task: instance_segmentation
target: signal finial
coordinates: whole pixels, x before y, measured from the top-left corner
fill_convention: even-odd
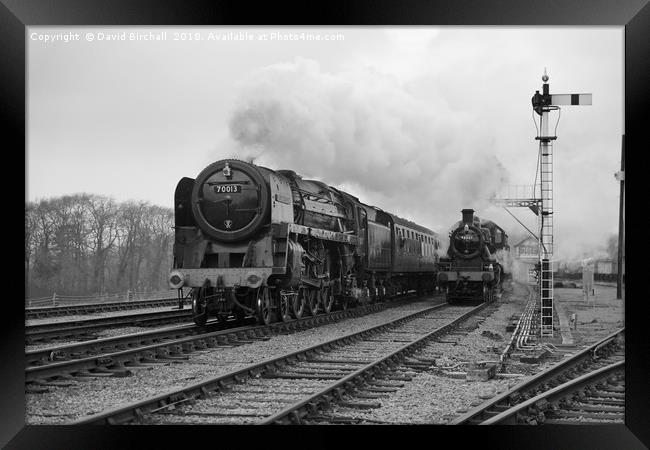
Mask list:
[[[542,77],[543,82],[547,82],[549,79],[549,78],[546,72],[546,67],[544,70],[544,75]]]

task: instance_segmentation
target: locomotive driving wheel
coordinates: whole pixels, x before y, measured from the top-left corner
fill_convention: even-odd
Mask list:
[[[257,289],[257,312],[258,320],[260,324],[269,325],[272,321],[272,310],[270,290],[267,286],[263,286]]]
[[[197,325],[202,326],[206,324],[208,317],[207,303],[205,298],[207,291],[209,288],[209,283],[206,279],[207,286],[206,284],[199,288],[194,288],[192,294],[192,302],[193,320]]]
[[[298,290],[298,294],[293,297],[292,308],[293,315],[296,319],[300,319],[304,315],[306,308],[308,289],[305,287],[300,287]]]
[[[286,294],[281,292],[279,296],[279,304],[280,308],[279,309],[280,317],[283,322],[287,322],[291,320],[291,307],[290,294]]]
[[[329,313],[331,310],[334,303],[334,297],[331,290],[331,286],[321,286],[319,293],[320,301],[323,307],[324,313]]]
[[[320,312],[321,306],[321,300],[320,291],[316,289],[307,289],[306,295],[307,299],[307,304],[311,315],[316,316]]]

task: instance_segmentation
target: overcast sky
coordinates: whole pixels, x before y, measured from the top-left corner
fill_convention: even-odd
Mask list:
[[[182,176],[195,177],[207,164],[226,157],[255,158],[255,162],[273,169],[290,169],[340,188],[369,203],[445,234],[464,208],[473,207],[479,216],[494,220],[512,234],[521,235],[523,228],[502,209],[490,205],[487,198],[507,185],[531,185],[535,180],[538,144],[530,97],[542,86],[541,76],[547,68],[551,94],[593,93],[593,106],[562,106],[554,144],[556,257],[598,256],[608,236],[618,230],[619,185],[613,175],[619,170],[623,125],[624,27],[197,27],[187,28],[141,27],[28,27],[28,74],[26,182],[27,201],[85,192],[113,197],[116,201],[141,200],[172,208],[175,185]],[[535,216],[527,209],[510,210],[530,228],[535,228]],[[551,131],[555,130],[558,114],[551,115]],[[79,41],[66,36],[79,34]]]

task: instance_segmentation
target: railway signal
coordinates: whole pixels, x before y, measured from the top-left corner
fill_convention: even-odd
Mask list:
[[[507,207],[527,207],[536,214],[538,221],[538,232],[536,236],[525,227],[538,240],[540,301],[540,314],[541,318],[540,331],[542,337],[553,337],[553,243],[553,149],[552,142],[558,138],[549,132],[549,116],[551,111],[560,110],[560,106],[592,105],[592,94],[551,94],[548,82],[549,78],[545,68],[543,78],[542,94],[538,89],[532,97],[532,108],[540,117],[539,135],[534,138],[539,141],[539,165],[537,169],[540,179],[538,192],[536,183],[532,188],[532,198],[517,195],[513,198],[493,198],[492,202],[503,207],[511,214]],[[518,222],[523,225],[513,214],[513,216]]]
[[[545,70],[542,79],[542,94],[537,90],[532,98],[532,106],[534,110],[540,117],[540,133],[535,139],[539,141],[540,206],[538,213],[539,234],[540,282],[540,332],[542,337],[553,337],[553,243],[553,147],[552,142],[558,138],[549,133],[549,117],[551,111],[560,110],[560,105],[592,105],[592,94],[550,94],[548,82],[549,78]]]

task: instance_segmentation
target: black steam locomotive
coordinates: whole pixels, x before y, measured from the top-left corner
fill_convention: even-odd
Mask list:
[[[462,209],[462,220],[454,224],[449,236],[450,240],[447,257],[440,258],[439,269],[437,276],[438,284],[446,295],[447,302],[452,303],[458,300],[479,298],[483,301],[491,301],[505,276],[503,262],[509,254],[508,236],[503,229],[491,221],[481,220],[474,215],[474,209]]]
[[[194,179],[182,177],[175,190],[175,234],[173,268],[169,277],[170,287],[179,290],[179,299],[184,296],[183,288],[190,288],[194,321],[204,325],[210,315],[222,320],[232,315],[239,318],[255,315],[261,323],[299,318],[308,313],[313,315],[339,307],[368,302],[411,289],[425,291],[434,289],[439,238],[433,231],[361,202],[355,197],[318,181],[303,179],[293,171],[272,169],[228,158],[209,165]]]

